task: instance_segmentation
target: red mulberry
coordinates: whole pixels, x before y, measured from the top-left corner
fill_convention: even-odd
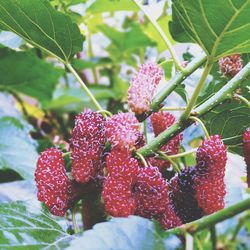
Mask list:
[[[130,148],[134,147],[138,139],[140,129],[140,125],[138,121],[135,116],[131,113],[119,113],[115,115],[114,115],[106,122],[105,129],[105,135],[107,139],[111,144],[114,149],[114,147],[121,148],[126,148],[130,149]]]
[[[169,203],[166,208],[163,214],[160,216],[158,220],[162,226],[165,230],[177,227],[182,225],[183,224],[181,220],[176,213],[174,208],[172,204],[170,203]]]
[[[155,136],[157,136],[161,133],[167,129],[175,122],[175,118],[173,115],[168,112],[164,111],[158,111],[160,112],[153,113],[150,118],[151,119],[151,123],[154,131]],[[173,138],[166,144],[162,146],[160,150],[169,155],[177,154],[179,151],[181,142],[183,138],[183,134],[179,134]],[[157,157],[150,157],[148,160],[151,165],[156,166],[158,167],[160,171],[169,167],[170,166],[170,162],[161,159]]]
[[[51,148],[41,153],[41,154],[38,160],[36,169],[35,174],[35,179],[38,191],[37,196],[39,201],[44,202],[52,214],[59,216],[63,216],[66,212],[69,207],[70,203],[72,202],[71,198],[72,190],[72,185],[66,173],[64,161],[61,151],[55,148]]]
[[[76,181],[82,183],[86,183],[90,180],[94,178],[100,169],[102,165],[101,159],[105,141],[104,132],[104,125],[105,121],[103,117],[99,114],[95,112],[89,111],[85,111],[75,118],[75,126],[72,132],[71,146],[72,156],[72,175]]]
[[[247,167],[247,181],[249,189],[250,187],[250,127],[244,132],[243,137],[243,148],[245,160]]]
[[[134,188],[135,197],[137,204],[137,214],[146,217],[151,218],[155,216],[158,216],[164,212],[167,205],[169,201],[168,196],[168,189],[167,182],[163,179],[161,174],[156,167],[146,167],[140,169],[140,172],[137,178],[137,181]]]
[[[133,158],[131,153],[130,151],[125,149],[125,150],[114,149],[107,155],[106,160],[106,166],[108,174],[111,178],[118,180],[125,180],[131,183],[133,183],[135,180],[139,171],[139,165],[137,159]]]
[[[241,57],[240,54],[235,54],[233,55],[227,56],[220,59],[219,62],[219,67],[222,74],[228,77],[233,77],[241,70],[243,66],[241,61]]]
[[[216,136],[211,136],[211,140],[204,140],[200,147],[198,149],[196,157],[197,163],[195,181],[194,179],[197,201],[199,206],[205,214],[210,214],[224,208],[224,198],[226,193],[224,180],[226,163],[227,161],[227,154],[226,147],[223,143],[219,135],[214,135]]]
[[[133,197],[131,185],[129,182],[120,180],[116,180],[112,178],[109,177],[104,183],[102,194],[102,197],[104,201],[105,207],[106,212],[115,217],[126,217],[130,215],[134,214],[136,207],[135,200]]]
[[[128,91],[128,104],[132,111],[137,114],[141,114],[150,110],[150,105],[152,101],[156,88],[158,84],[163,77],[164,73],[162,68],[161,68],[157,65],[151,62],[148,63],[143,65],[142,65],[138,72],[132,79],[132,81]]]

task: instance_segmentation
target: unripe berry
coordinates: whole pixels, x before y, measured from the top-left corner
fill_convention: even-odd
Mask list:
[[[231,78],[233,77],[241,70],[243,66],[241,61],[241,57],[240,54],[235,54],[233,55],[227,56],[220,59],[219,62],[219,67],[222,74],[226,76]]]
[[[156,88],[158,84],[163,77],[164,73],[162,68],[160,68],[157,64],[150,62],[141,66],[138,72],[132,79],[131,84],[128,90],[128,104],[130,108],[133,112],[137,114],[141,114],[150,110],[150,105],[152,101]]]

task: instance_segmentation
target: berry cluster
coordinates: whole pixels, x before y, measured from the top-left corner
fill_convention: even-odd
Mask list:
[[[208,139],[204,140],[198,149],[196,157],[197,166],[182,169],[181,173],[177,174],[168,182],[163,176],[163,171],[171,165],[168,161],[161,159],[157,155],[146,158],[146,164],[137,157],[135,150],[145,145],[145,139],[140,130],[140,125],[134,113],[140,114],[149,110],[150,104],[157,85],[163,76],[163,71],[156,65],[151,63],[142,66],[132,81],[128,96],[130,109],[134,112],[120,113],[105,119],[101,114],[88,110],[81,113],[76,117],[70,144],[72,167],[72,179],[67,176],[62,152],[55,148],[48,149],[39,156],[35,175],[38,191],[38,199],[43,202],[54,215],[63,216],[86,192],[86,185],[93,185],[100,188],[101,197],[107,214],[117,217],[126,217],[133,214],[152,219],[158,220],[165,229],[172,228],[199,218],[205,215],[210,214],[223,208],[224,204],[225,189],[224,180],[226,161],[226,149],[219,135],[212,136]],[[155,136],[168,129],[175,121],[175,117],[170,113],[163,111],[152,113],[150,119]],[[178,134],[159,149],[167,155],[172,155],[178,153],[184,135]],[[249,129],[244,135],[245,152],[249,151]],[[249,158],[246,157],[246,161],[249,167]]]

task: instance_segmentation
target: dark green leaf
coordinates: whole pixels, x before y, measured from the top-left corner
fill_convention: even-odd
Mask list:
[[[226,55],[237,53],[244,53],[250,51],[250,34],[249,30],[250,26],[250,0],[223,0],[219,1],[203,0],[196,0],[192,1],[186,0],[173,0],[173,21],[170,26],[171,32],[173,36],[177,41],[186,42],[194,42],[199,44],[207,54],[213,56],[215,60]]]
[[[180,242],[174,235],[171,242],[173,244],[167,244],[166,234],[150,220],[135,216],[131,216],[127,218],[113,218],[108,222],[96,224],[93,229],[85,232],[82,236],[72,241],[68,249],[76,250],[80,249],[89,250],[98,250],[100,249],[105,250],[118,249],[127,250],[132,249],[141,250],[145,250],[178,249]]]
[[[52,94],[60,76],[62,75],[62,71],[43,61],[39,59],[33,54],[30,52],[18,52],[12,51],[8,49],[2,48],[0,51],[0,89],[17,91],[36,98],[41,101],[49,100],[52,96]]]
[[[27,131],[23,126],[17,119],[8,117],[4,117],[0,119],[0,169],[2,170],[7,169],[11,169],[15,171],[20,174],[23,178],[28,179],[34,179],[34,170],[38,156],[35,143],[30,137]]]
[[[58,223],[54,220],[50,214],[40,208],[39,204],[23,202],[13,202],[11,203],[0,203],[0,249],[4,250],[7,249],[39,250],[42,249],[61,249],[67,246],[69,242],[73,237],[66,233]]]
[[[11,31],[23,38],[30,43],[56,56],[66,62],[70,60],[75,54],[77,52],[82,50],[83,37],[81,35],[79,29],[75,23],[74,25],[69,17],[59,12],[54,9],[47,0],[0,0],[0,28]]]

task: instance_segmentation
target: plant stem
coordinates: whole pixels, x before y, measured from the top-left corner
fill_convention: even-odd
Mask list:
[[[203,130],[206,137],[206,138],[210,140],[210,136],[204,124],[198,117],[192,116],[190,117],[189,118],[189,119],[194,120],[194,121],[199,123]]]
[[[213,62],[211,58],[208,58],[207,62],[201,77],[198,83],[186,108],[186,109],[181,116],[181,120],[184,120],[188,118],[192,110],[195,105],[199,95],[205,83],[205,81],[209,73],[212,68]]]
[[[134,2],[140,9],[149,20],[155,28],[166,44],[167,47],[170,53],[175,65],[177,69],[181,71],[182,69],[182,67],[177,55],[169,40],[164,32],[161,28],[157,21],[152,18],[145,10],[143,6],[137,1],[139,0],[133,0]]]
[[[215,250],[216,250],[217,241],[216,234],[216,230],[215,225],[212,225],[210,228],[211,239],[212,243],[212,249]]]
[[[171,160],[172,159],[183,157],[185,156],[196,152],[198,148],[197,148],[187,151],[177,154],[168,156]]]
[[[167,59],[158,64],[158,66],[162,66],[167,63],[169,62],[173,62],[173,59]]]
[[[241,83],[250,75],[250,61],[240,72],[225,85],[215,94],[210,98],[202,104],[196,108],[196,113],[197,117],[201,117],[209,111],[220,103],[227,99],[232,97],[232,93],[237,87]],[[184,120],[180,120],[171,126],[170,128],[163,132],[145,146],[138,150],[143,156],[147,156],[152,155],[156,152],[165,144],[175,136],[193,123],[195,122],[189,119]]]
[[[235,96],[238,100],[239,99],[248,106],[249,109],[250,107],[250,102],[244,97],[240,95],[236,94],[234,94],[234,98]]]
[[[88,97],[89,97],[94,104],[97,110],[101,111],[102,110],[103,110],[99,103],[98,102],[92,94],[88,88],[82,80],[78,74],[75,70],[70,63],[67,63],[66,65],[69,70],[74,76],[83,88]],[[105,117],[106,117],[105,113],[104,116]]]
[[[113,114],[107,110],[100,110],[96,112],[99,112],[97,113],[105,114],[111,117]]]
[[[173,168],[176,173],[180,173],[181,171],[181,169],[179,167],[168,155],[161,151],[156,152],[160,155],[158,156],[162,156],[160,157],[165,160],[170,162],[172,164]]]
[[[66,152],[65,154],[64,152],[62,156],[65,157],[72,154],[70,153],[72,152]]]
[[[199,231],[200,231],[225,220],[234,216],[248,209],[250,209],[250,198],[247,199],[215,213],[208,216],[206,216],[200,219],[184,225],[167,231],[167,232],[172,233],[179,235],[185,235],[185,232],[188,232],[193,235]]]
[[[186,107],[164,107],[159,110],[161,111],[182,111],[186,109]]]

